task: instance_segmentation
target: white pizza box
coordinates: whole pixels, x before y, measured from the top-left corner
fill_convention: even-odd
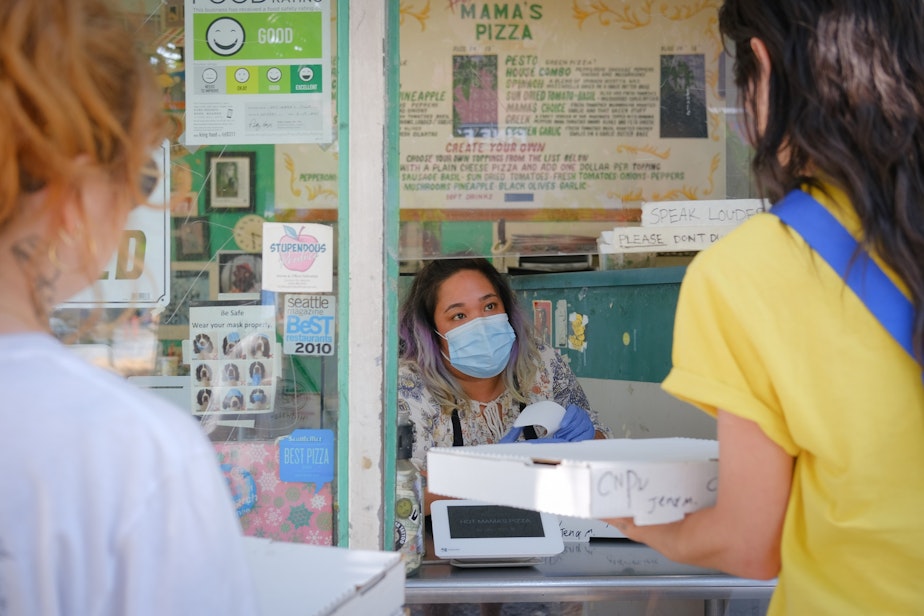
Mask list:
[[[367,616],[371,614],[395,615],[403,613],[405,582],[405,567],[399,553],[281,542],[261,538],[244,537],[245,550],[251,569],[261,615],[285,614],[291,616]]]
[[[558,515],[559,525],[564,543],[575,542],[586,543],[595,538],[604,539],[613,539],[626,538],[624,534],[616,528],[606,523],[601,520]]]
[[[590,440],[573,443],[520,443],[431,448],[427,456],[428,488],[433,493],[450,497],[470,499],[561,515],[588,518],[633,517],[638,525],[667,523],[682,519],[685,514],[715,504],[718,475],[718,441],[680,438]]]

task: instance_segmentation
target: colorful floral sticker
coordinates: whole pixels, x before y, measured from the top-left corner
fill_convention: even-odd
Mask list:
[[[214,443],[223,472],[229,482],[244,534],[281,541],[329,546],[333,545],[333,520],[332,483],[324,483],[319,488],[313,483],[289,483],[281,481],[279,475],[279,450],[275,443],[240,443]]]

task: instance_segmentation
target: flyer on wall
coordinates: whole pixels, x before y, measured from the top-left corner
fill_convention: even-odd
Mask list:
[[[284,306],[283,350],[286,355],[332,356],[336,348],[336,297],[332,295],[312,294],[290,294],[285,297]]]
[[[333,228],[327,225],[312,223],[263,223],[263,264],[262,281],[263,289],[276,292],[331,292],[333,284]]]
[[[261,305],[217,304],[190,308],[190,341],[192,354],[190,363],[191,403],[192,412],[198,416],[209,413],[232,414],[272,413],[279,367],[275,338],[275,310],[273,306]]]
[[[232,2],[185,0],[185,11],[187,44],[185,49],[187,72],[185,145],[227,144],[324,143],[332,142],[331,47],[330,0],[293,0],[283,4],[261,0],[236,0]]]
[[[170,243],[171,227],[169,206],[170,192],[170,145],[166,141],[151,156],[157,166],[158,180],[151,193],[146,206],[136,207],[130,212],[116,250],[96,282],[61,304],[59,308],[97,307],[136,308],[164,308],[170,301]]]
[[[726,197],[724,54],[715,17],[718,2],[707,0],[626,0],[610,3],[590,0],[486,3],[467,0],[447,0],[431,11],[431,0],[408,0],[401,2],[400,185],[402,208],[616,208],[630,202]]]

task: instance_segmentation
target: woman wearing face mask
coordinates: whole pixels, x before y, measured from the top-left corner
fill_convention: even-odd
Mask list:
[[[556,350],[540,344],[532,333],[507,282],[488,261],[477,257],[431,261],[417,274],[400,311],[399,414],[406,414],[414,425],[415,439],[411,461],[424,473],[428,448],[508,442],[545,436],[541,428],[521,430],[512,426],[523,407],[533,402],[553,400],[568,410],[553,440],[574,441],[611,436],[609,430],[599,422],[574,374]]]

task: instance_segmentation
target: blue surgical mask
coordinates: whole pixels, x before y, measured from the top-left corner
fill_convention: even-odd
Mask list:
[[[491,378],[501,373],[507,365],[516,335],[509,322],[506,314],[498,314],[487,317],[479,317],[451,330],[445,336],[435,332],[448,342],[449,352],[448,358],[452,366],[464,374],[477,378]]]

